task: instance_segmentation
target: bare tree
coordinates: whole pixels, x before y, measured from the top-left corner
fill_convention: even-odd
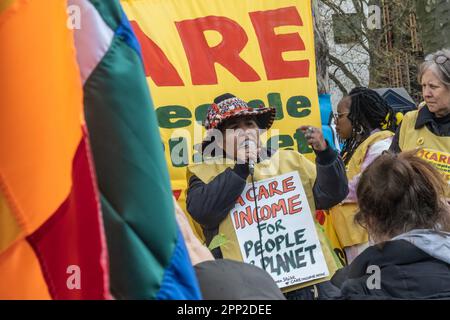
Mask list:
[[[317,1],[313,1],[313,14],[315,46],[316,63],[317,75],[317,82],[318,90],[319,94],[330,93],[329,79],[328,68],[329,64],[328,62],[329,50],[328,45],[325,34],[322,20],[320,17],[320,11]]]
[[[420,27],[420,34],[423,41],[424,50],[427,54],[443,48],[450,48],[450,38],[448,35],[450,31],[450,2],[446,0],[416,0],[416,5],[418,16],[418,23]]]
[[[316,6],[320,14],[316,14],[316,19],[322,20],[316,24],[323,29],[329,49],[320,52],[327,55],[325,59],[329,65],[329,77],[332,89],[336,89],[345,95],[352,88],[356,86],[385,87],[405,87],[413,96],[417,95],[419,88],[415,81],[418,61],[423,58],[421,45],[417,35],[415,0],[316,0]]]

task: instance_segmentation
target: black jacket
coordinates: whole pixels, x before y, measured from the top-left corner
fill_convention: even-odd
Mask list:
[[[338,271],[330,281],[341,290],[343,300],[344,299],[450,299],[450,256],[443,260],[432,256],[408,241],[402,240],[394,240],[368,248],[348,266]],[[374,267],[379,269],[380,286],[376,288]],[[447,243],[447,256],[449,247]]]
[[[208,245],[212,239],[218,232],[219,225],[226,217],[234,206],[236,200],[242,193],[246,185],[246,180],[249,174],[248,167],[246,164],[237,164],[232,170],[230,167],[213,179],[210,183],[206,184],[194,175],[190,180],[187,195],[187,210],[196,222],[201,225]],[[344,164],[336,152],[329,147],[322,152],[317,153],[316,163],[317,171],[317,177],[313,188],[313,192],[315,203],[317,209],[327,209],[341,202],[348,195],[348,184]],[[220,250],[214,250],[213,253],[216,258],[221,258]]]
[[[415,130],[420,129],[425,126],[434,134],[437,136],[448,137],[450,136],[450,114],[442,118],[436,118],[433,113],[429,111],[428,107],[424,106],[419,112],[415,126]],[[393,152],[398,153],[402,151],[399,146],[399,136],[401,125],[397,129],[397,130],[389,150]]]

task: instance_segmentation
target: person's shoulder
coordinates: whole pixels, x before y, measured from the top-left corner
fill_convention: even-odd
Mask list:
[[[368,149],[368,153],[372,153],[381,154],[383,151],[388,150],[392,143],[394,133],[388,131],[389,135],[385,136],[384,136],[379,140],[374,141],[369,147]]]
[[[186,174],[188,181],[190,180],[193,175],[197,176],[199,178],[203,181],[210,181],[212,177],[214,177],[222,173],[228,168],[232,168],[236,165],[233,160],[222,158],[212,158],[210,159],[206,159],[202,162],[192,164],[187,167]]]
[[[303,170],[307,175],[313,175],[315,171],[315,163],[307,158],[305,155],[298,152],[294,150],[290,150],[282,149],[284,150],[279,150],[271,157],[271,161],[279,161],[287,167],[289,167]]]
[[[419,109],[421,110],[413,110],[406,113],[405,113],[399,126],[399,132],[404,134],[407,130],[408,131],[416,129],[418,123],[420,122],[421,114],[423,114],[423,109]]]
[[[200,162],[192,163],[187,166],[188,170],[207,167],[216,166],[223,166],[223,165],[227,166],[234,165],[234,161],[231,160],[226,158],[220,157],[221,158],[217,157],[218,158],[205,158]]]
[[[203,162],[201,163],[193,163],[188,165],[187,168],[187,172],[190,173],[188,172],[194,173],[204,166],[206,164]]]
[[[422,109],[418,110],[413,110],[406,113],[403,118],[402,123],[406,123],[404,122],[409,121],[413,120],[415,122],[421,113],[422,114],[423,114],[425,109]]]
[[[289,157],[297,159],[306,160],[307,160],[306,156],[302,154],[295,150],[287,149],[277,149],[272,155],[272,157],[276,156],[281,157]]]
[[[207,159],[203,161],[202,162],[189,164],[186,171],[188,176],[192,175],[197,175],[197,176],[203,171],[215,166],[217,162],[217,160],[211,159]]]
[[[417,109],[419,110],[413,110],[406,112],[403,116],[403,122],[406,119],[413,118],[417,117],[417,116],[422,109]]]

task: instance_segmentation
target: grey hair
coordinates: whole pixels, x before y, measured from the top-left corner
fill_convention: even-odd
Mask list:
[[[438,77],[441,82],[450,90],[450,70],[448,70],[442,65],[440,65],[435,62],[435,57],[443,55],[450,59],[450,49],[443,49],[431,54],[427,55],[425,60],[420,66],[418,76],[418,82],[420,83],[425,72],[431,69]]]

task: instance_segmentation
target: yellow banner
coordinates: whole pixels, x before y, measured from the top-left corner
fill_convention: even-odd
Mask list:
[[[122,0],[122,4],[141,45],[146,74],[157,113],[174,192],[182,204],[186,185],[186,165],[202,159],[194,147],[201,143],[204,134],[202,124],[207,109],[215,97],[227,92],[231,93],[254,105],[274,106],[277,110],[277,116],[272,130],[268,133],[269,137],[278,136],[278,147],[297,150],[313,159],[313,153],[298,127],[306,124],[320,126],[320,117],[317,93],[311,0]],[[272,141],[272,148],[277,147]]]

